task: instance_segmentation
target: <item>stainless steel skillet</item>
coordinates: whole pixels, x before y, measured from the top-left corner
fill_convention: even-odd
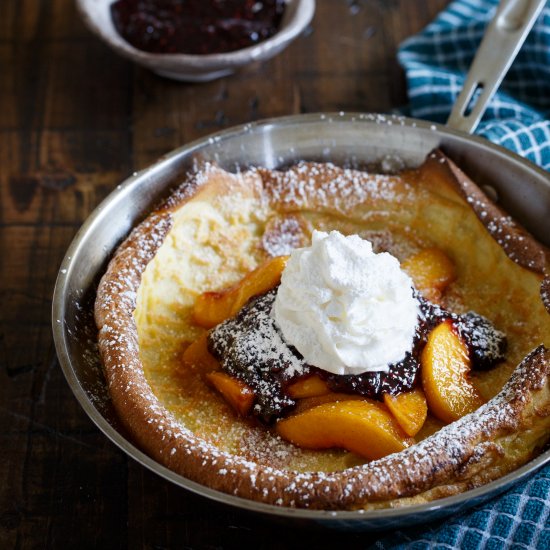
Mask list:
[[[96,209],[77,234],[61,266],[55,291],[53,307],[53,329],[59,359],[70,386],[87,414],[112,441],[137,461],[175,484],[207,497],[247,510],[298,522],[352,530],[384,529],[432,520],[452,514],[491,498],[550,462],[550,450],[511,474],[476,490],[427,504],[398,509],[367,512],[330,512],[288,509],[257,503],[214,491],[184,478],[158,464],[136,448],[118,424],[110,405],[96,350],[92,306],[96,285],[116,247],[162,196],[166,195],[197,160],[210,160],[233,172],[253,164],[272,168],[305,159],[361,164],[399,159],[408,165],[419,164],[432,148],[440,147],[477,181],[493,187],[497,192],[500,204],[529,229],[540,240],[550,247],[550,177],[547,173],[507,150],[459,131],[421,121],[383,115],[338,113],[306,115],[274,119],[238,127],[192,143],[172,152],[152,166],[126,180]]]

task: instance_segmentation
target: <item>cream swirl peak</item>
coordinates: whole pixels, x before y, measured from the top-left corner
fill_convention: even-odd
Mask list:
[[[335,230],[329,233],[314,231],[311,246],[293,251],[284,270],[273,308],[272,315],[280,328],[287,343],[293,345],[303,356],[306,362],[329,372],[342,375],[378,371],[387,371],[390,364],[399,362],[411,348],[420,311],[418,302],[413,293],[413,283],[409,276],[400,269],[399,261],[389,253],[374,253],[370,242],[355,235],[345,236]]]

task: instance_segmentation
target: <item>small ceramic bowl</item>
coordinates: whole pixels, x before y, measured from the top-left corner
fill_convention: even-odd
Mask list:
[[[225,76],[232,73],[239,68],[253,62],[268,59],[279,53],[295,38],[299,35],[312,19],[315,8],[315,0],[288,0],[279,31],[270,38],[255,45],[228,53],[202,55],[180,54],[154,54],[134,48],[116,30],[113,23],[110,7],[114,0],[77,0],[77,5],[86,25],[120,55],[148,68],[161,76],[183,81],[204,82]]]

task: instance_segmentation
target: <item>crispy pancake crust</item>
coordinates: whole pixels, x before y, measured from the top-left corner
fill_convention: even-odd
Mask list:
[[[550,351],[541,345],[528,354],[518,365],[500,393],[475,412],[445,427],[406,450],[375,461],[334,472],[314,471],[299,472],[267,465],[221,448],[184,425],[155,393],[144,371],[135,317],[136,299],[145,270],[169,234],[174,222],[174,213],[192,199],[208,203],[218,196],[244,186],[254,198],[267,203],[285,218],[279,224],[274,217],[267,225],[273,234],[262,237],[278,250],[286,243],[291,248],[301,243],[300,225],[304,221],[295,213],[307,209],[321,216],[329,209],[333,215],[345,217],[353,207],[346,186],[335,186],[328,200],[323,190],[327,178],[336,181],[343,170],[332,166],[315,179],[315,165],[303,164],[292,175],[304,180],[305,193],[297,195],[290,186],[281,185],[281,173],[260,169],[236,177],[210,165],[184,183],[167,201],[134,230],[117,251],[100,283],[95,308],[96,323],[99,329],[99,347],[112,400],[117,412],[139,447],[160,463],[190,479],[221,491],[271,504],[329,510],[398,506],[428,501],[462,492],[500,477],[531,459],[545,444],[550,432]],[[453,201],[465,199],[487,230],[500,245],[510,259],[539,276],[544,305],[550,313],[548,266],[548,252],[486,197],[479,188],[440,152],[434,151],[418,170],[407,174],[419,184],[434,188],[446,200]],[[388,193],[379,211],[368,213],[383,222],[390,219],[401,206],[392,204],[392,192],[396,189],[406,197],[408,184],[397,176],[385,178],[380,187]],[[368,186],[371,176],[353,171],[349,185]],[[389,237],[380,228],[381,240]]]

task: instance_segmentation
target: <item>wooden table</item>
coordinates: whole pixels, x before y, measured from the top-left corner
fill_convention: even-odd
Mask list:
[[[63,376],[56,357],[50,327],[51,295],[60,262],[75,232],[98,203],[122,180],[177,146],[223,128],[266,117],[316,111],[386,111],[406,103],[404,80],[395,56],[398,43],[427,24],[448,0],[319,0],[315,19],[305,33],[277,58],[224,79],[205,84],[184,84],[162,79],[121,59],[83,27],[71,0],[1,0],[0,5],[0,431],[0,548],[169,548],[273,548],[292,547],[302,539],[312,546],[367,547],[382,535],[346,535],[320,532],[304,533],[211,502],[177,488],[131,461],[99,432],[78,405]]]

